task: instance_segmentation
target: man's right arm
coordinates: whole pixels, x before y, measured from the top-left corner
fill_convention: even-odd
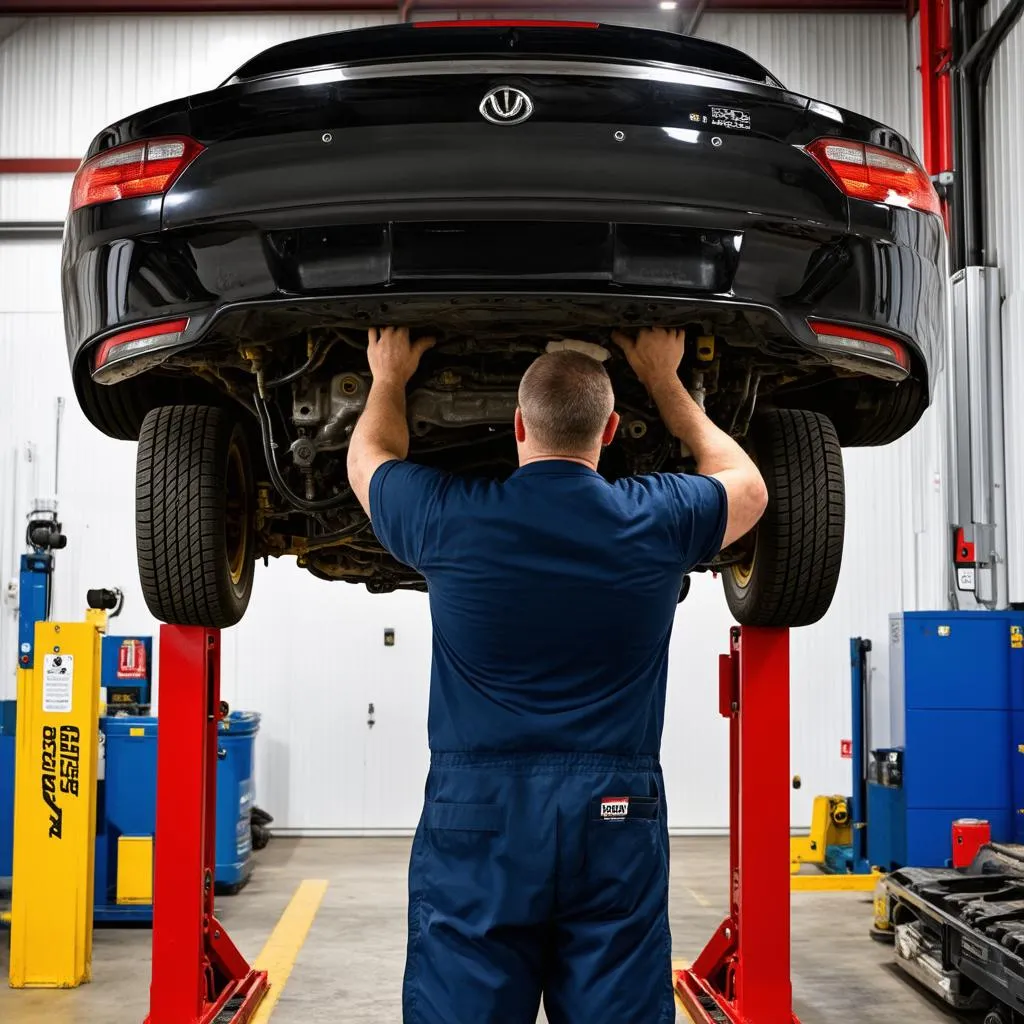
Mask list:
[[[737,443],[710,420],[685,389],[678,376],[685,338],[684,332],[655,328],[641,330],[635,340],[617,331],[613,336],[639,378],[646,386],[670,432],[693,453],[698,473],[716,478],[724,487],[727,497],[727,520],[722,547],[728,546],[751,530],[762,516],[767,504],[767,491],[762,477],[755,464]]]

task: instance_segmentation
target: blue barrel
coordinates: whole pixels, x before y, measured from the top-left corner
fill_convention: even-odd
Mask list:
[[[261,716],[255,712],[233,712],[219,723],[219,750],[224,753],[218,757],[215,882],[220,890],[234,891],[238,889],[249,879],[252,867],[251,818],[255,795],[254,778],[254,746]]]

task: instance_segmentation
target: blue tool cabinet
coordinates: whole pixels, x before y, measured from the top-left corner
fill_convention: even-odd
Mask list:
[[[893,742],[901,760],[896,779],[881,780],[877,769],[868,782],[869,860],[886,869],[907,865],[919,867],[941,867],[951,858],[951,825],[962,816],[989,820],[994,841],[1024,843],[1024,753],[1019,752],[1024,740],[1024,612],[913,612],[890,617],[890,695],[896,711]]]

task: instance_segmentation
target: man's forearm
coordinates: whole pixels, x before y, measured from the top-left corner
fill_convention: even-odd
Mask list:
[[[356,449],[366,448],[382,452],[399,459],[406,459],[409,448],[409,433],[406,415],[406,395],[404,387],[390,382],[373,380],[366,405],[353,433],[351,446]]]
[[[673,375],[647,386],[667,427],[673,435],[687,446],[696,460],[698,473],[713,474],[750,465],[750,459],[738,444],[712,422],[689,394],[677,376]]]

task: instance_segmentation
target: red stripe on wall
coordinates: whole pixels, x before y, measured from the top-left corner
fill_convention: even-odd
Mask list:
[[[0,174],[24,174],[73,173],[78,170],[81,160],[72,158],[0,158]]]

